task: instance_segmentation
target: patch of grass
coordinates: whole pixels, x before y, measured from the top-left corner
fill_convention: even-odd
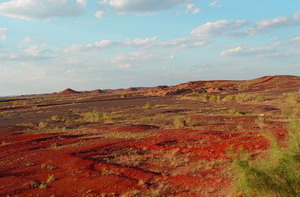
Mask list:
[[[232,115],[242,115],[246,114],[234,108],[231,108],[227,110],[226,113]]]
[[[48,183],[54,182],[56,179],[54,175],[48,175],[47,182]]]
[[[181,116],[176,116],[174,119],[173,123],[175,128],[180,129],[185,128],[187,126],[187,122],[185,118]]]
[[[283,105],[283,110],[282,108],[281,114],[282,116],[288,119],[294,119],[300,117],[300,110],[298,105],[294,105],[289,103],[285,103],[287,104]]]
[[[49,126],[49,122],[45,121],[40,121],[38,127],[41,129],[47,128]]]
[[[265,127],[265,123],[266,119],[265,117],[259,117],[259,118],[255,120],[255,122],[260,128],[264,128]]]
[[[28,163],[24,166],[29,167],[37,165],[36,164],[32,162]]]
[[[47,189],[48,186],[43,182],[39,185],[40,190],[41,189]]]
[[[146,102],[145,106],[144,104],[144,109],[151,109],[152,107],[150,102]]]
[[[119,174],[114,171],[106,169],[108,168],[104,168],[102,169],[101,170],[101,175],[104,176],[114,175],[118,175]]]
[[[31,187],[34,188],[46,189],[47,187],[47,186],[44,182],[36,181],[32,181],[30,184]]]
[[[112,133],[107,133],[103,135],[103,137],[108,138],[126,139],[139,139],[148,137],[153,136],[153,134],[146,132],[140,132],[134,133],[124,132],[120,133],[110,132]]]
[[[123,92],[120,96],[120,98],[128,98],[128,94],[124,93]]]
[[[257,102],[262,102],[266,101],[266,97],[262,95],[260,95],[256,97],[254,101]]]
[[[153,107],[155,108],[166,108],[168,106],[166,105],[162,105],[158,104]]]
[[[287,142],[285,146],[281,146],[277,138],[272,135],[267,135],[270,145],[266,158],[259,161],[252,161],[249,156],[245,154],[234,160],[233,167],[237,179],[234,191],[235,193],[242,192],[243,195],[248,196],[300,196],[300,121],[296,120],[291,120],[288,126]]]
[[[235,95],[228,95],[222,99],[222,102],[226,102],[235,100]]]
[[[285,103],[294,105],[298,102],[300,94],[299,96],[299,93],[295,92],[297,93],[286,93],[282,95],[282,98]]]
[[[199,96],[199,100],[205,102],[209,101],[209,96],[208,95],[204,93],[205,94],[200,94]]]
[[[219,103],[221,100],[220,96],[218,95],[213,95],[209,96],[209,101],[215,102]]]
[[[250,94],[244,93],[240,93],[236,95],[235,98],[236,102],[241,103],[250,102],[254,100],[255,100],[255,96],[254,96]]]
[[[83,117],[84,121],[91,122],[101,122],[99,121],[103,120],[104,116],[104,114],[96,111],[91,111],[93,112],[87,112],[83,114]]]
[[[52,116],[50,119],[53,121],[61,121],[62,119],[62,118],[56,115]]]
[[[2,141],[0,144],[0,146],[5,146],[11,144],[8,142]]]
[[[299,97],[299,94],[297,93],[286,93],[288,94],[283,94],[282,99],[283,100],[285,101],[283,105],[281,115],[286,118],[290,119],[294,119],[300,117],[300,110],[298,105],[297,105]]]
[[[43,169],[54,170],[56,169],[56,167],[51,165],[41,164],[41,168]]]

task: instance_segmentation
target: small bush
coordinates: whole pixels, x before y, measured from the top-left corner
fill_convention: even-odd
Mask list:
[[[177,116],[176,116],[173,122],[173,123],[175,127],[176,128],[181,129],[187,126],[187,122],[183,117]]]
[[[151,109],[152,107],[150,102],[146,102],[146,104],[144,106],[145,109]]]
[[[219,103],[221,100],[220,96],[218,95],[213,95],[209,96],[209,101],[215,102]]]
[[[228,95],[221,100],[224,102],[226,102],[235,100],[235,96],[233,95]]]
[[[28,163],[24,166],[29,167],[37,165],[36,164],[32,162],[30,163]]]
[[[227,112],[228,114],[233,115],[243,115],[243,113],[234,108],[230,108],[232,109],[228,109]]]
[[[255,97],[252,95],[244,93],[239,93],[241,94],[237,94],[235,99],[237,99],[235,100],[239,103],[249,102],[255,100]]]
[[[120,98],[128,98],[128,94],[124,93],[122,94],[121,94]]]
[[[299,94],[297,93],[286,93],[288,94],[283,94],[282,98],[284,102],[283,106],[282,113],[281,113],[283,117],[290,119],[294,119],[300,117],[300,113],[299,106],[297,105],[299,97]]]
[[[50,183],[55,181],[56,179],[54,175],[49,175],[47,179],[47,183]]]
[[[87,112],[83,114],[83,119],[88,122],[98,122],[102,120],[104,116],[104,115],[105,114],[101,113],[95,111],[91,111],[93,112]]]
[[[39,185],[40,190],[41,189],[47,189],[48,186],[43,182]]]
[[[299,97],[299,93],[287,93],[283,94],[283,99],[285,103],[295,105],[298,101]]]
[[[200,94],[199,96],[199,100],[205,102],[207,102],[209,100],[209,96],[206,94]]]
[[[41,129],[43,129],[49,126],[49,123],[46,121],[40,121],[38,127]]]
[[[255,98],[255,102],[264,102],[266,99],[266,97],[262,95],[260,95]]]

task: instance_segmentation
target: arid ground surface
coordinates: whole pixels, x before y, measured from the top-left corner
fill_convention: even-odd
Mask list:
[[[284,141],[286,132],[285,99],[289,95],[299,95],[300,78],[293,76],[272,76],[246,81],[226,81],[192,82],[169,87],[165,86],[150,88],[133,88],[125,90],[109,90],[86,92],[78,92],[70,90],[54,94],[26,96],[0,99],[0,196],[195,196],[231,196],[234,179],[234,175],[231,169],[232,153],[244,148],[255,159],[260,159],[268,148],[268,142],[264,135],[265,131],[272,133]]]

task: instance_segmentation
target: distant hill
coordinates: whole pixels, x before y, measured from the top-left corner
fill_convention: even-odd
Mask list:
[[[81,93],[70,88],[68,88],[58,93],[59,94],[63,95],[70,94],[79,94]]]
[[[296,76],[286,75],[276,75],[274,76],[264,76],[256,79],[248,80],[220,80],[198,81],[192,81],[185,83],[180,84],[173,86],[169,86],[145,87],[133,87],[126,89],[108,89],[102,90],[98,89],[90,91],[84,91],[80,92],[69,88],[65,90],[58,93],[59,94],[73,94],[88,93],[99,94],[122,93],[129,93],[140,92],[147,96],[161,96],[178,95],[182,95],[196,93],[222,93],[243,91],[258,90],[262,90],[276,88],[293,88],[300,87],[300,77]]]

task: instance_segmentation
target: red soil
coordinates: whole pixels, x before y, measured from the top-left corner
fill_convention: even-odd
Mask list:
[[[237,148],[242,147],[251,152],[256,153],[266,149],[268,144],[265,138],[259,136],[257,131],[233,132],[228,132],[208,130],[159,130],[151,127],[135,126],[100,126],[96,134],[78,134],[74,135],[61,133],[45,134],[31,134],[14,131],[0,132],[0,139],[7,144],[1,146],[0,159],[0,196],[28,196],[32,195],[37,196],[98,196],[102,194],[122,194],[136,190],[146,192],[160,187],[160,183],[164,183],[164,195],[197,196],[228,196],[232,181],[229,165],[231,160],[227,154],[231,147]],[[130,139],[104,138],[101,134],[108,133],[138,133],[145,132],[152,135],[142,139]],[[188,165],[173,167],[169,161],[161,159],[167,156],[172,162],[172,156],[188,158]],[[54,175],[55,181],[47,184],[47,189],[34,188],[31,184],[35,181],[39,183],[46,181],[49,175]],[[280,123],[271,123],[270,129],[282,134],[284,130]],[[239,119],[232,120],[246,123],[252,121],[250,117],[239,117]],[[54,170],[40,168],[42,164],[56,166]],[[133,160],[128,159],[128,157],[133,156]],[[129,160],[122,160],[123,156]],[[27,165],[34,162],[33,166]],[[135,162],[140,162],[137,166]]]

